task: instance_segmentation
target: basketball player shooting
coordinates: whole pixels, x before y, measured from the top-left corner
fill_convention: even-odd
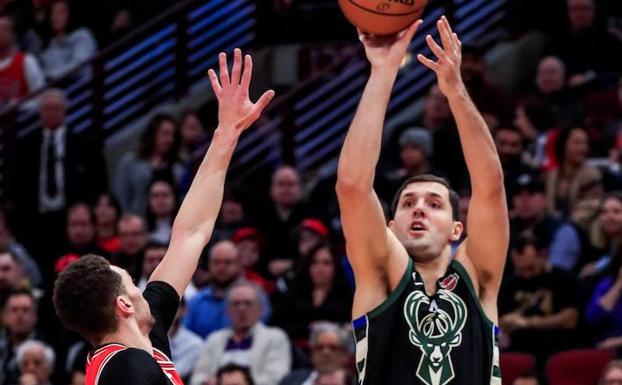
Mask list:
[[[137,288],[126,271],[111,265],[102,257],[89,255],[83,257],[61,273],[55,284],[54,303],[58,316],[68,328],[77,331],[96,348],[88,357],[85,385],[156,385],[183,385],[182,380],[173,365],[167,333],[172,323],[182,296],[197,266],[200,254],[210,239],[221,204],[226,173],[240,134],[256,121],[275,94],[269,90],[254,104],[249,99],[249,87],[252,71],[252,58],[246,55],[242,72],[242,52],[236,48],[231,75],[229,75],[226,54],[219,55],[220,77],[211,69],[208,74],[219,105],[219,123],[205,157],[174,222],[169,248],[163,260],[153,273],[144,292]]]
[[[342,149],[338,170],[337,189],[348,257],[355,273],[356,289],[353,306],[353,324],[357,341],[356,359],[360,385],[477,385],[501,383],[496,341],[497,297],[508,245],[509,228],[502,169],[489,129],[468,95],[460,76],[461,43],[444,16],[437,23],[441,41],[439,46],[430,35],[425,38],[437,61],[418,54],[418,61],[436,73],[440,89],[447,98],[456,122],[471,181],[472,195],[467,222],[469,231],[468,237],[452,255],[452,243],[459,240],[464,226],[458,220],[458,196],[444,179],[429,175],[411,178],[399,189],[392,205],[392,217],[387,226],[381,205],[373,188],[374,172],[380,153],[383,123],[392,88],[407,48],[421,21],[417,22],[404,32],[394,37],[361,36],[371,68],[371,74]]]

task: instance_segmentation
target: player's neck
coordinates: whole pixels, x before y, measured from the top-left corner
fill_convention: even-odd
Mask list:
[[[438,257],[434,258],[428,258],[420,260],[415,260],[415,267],[417,271],[422,277],[425,284],[426,291],[430,296],[436,293],[436,283],[438,279],[444,276],[451,261],[451,250],[450,246],[446,246]]]
[[[153,354],[153,348],[151,342],[148,337],[148,335],[144,335],[141,331],[138,325],[135,322],[120,324],[116,332],[109,335],[102,339],[101,344],[102,345],[113,343],[118,343],[130,348],[134,348],[144,350],[150,354]]]

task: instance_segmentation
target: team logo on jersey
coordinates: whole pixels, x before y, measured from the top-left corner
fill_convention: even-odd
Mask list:
[[[446,289],[444,290],[452,291],[456,288],[459,278],[460,278],[458,274],[454,273],[452,273],[452,274],[443,279],[439,284],[441,288]]]
[[[461,297],[446,289],[439,289],[436,301],[437,305],[431,310],[430,298],[421,291],[414,291],[407,297],[404,307],[404,316],[410,328],[409,338],[411,343],[419,348],[423,354],[418,366],[416,376],[427,385],[447,385],[455,376],[451,355],[452,349],[460,345],[462,341],[462,333],[467,317],[467,308]],[[450,314],[437,304],[442,301],[450,304],[452,310]]]

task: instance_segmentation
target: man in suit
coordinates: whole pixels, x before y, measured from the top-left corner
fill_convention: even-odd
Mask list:
[[[41,129],[17,140],[14,163],[13,200],[15,211],[16,228],[18,235],[36,256],[42,257],[41,252],[45,250],[56,250],[63,245],[56,244],[64,239],[64,225],[67,208],[78,201],[92,202],[98,193],[103,192],[107,185],[107,175],[105,165],[97,135],[90,130],[79,133],[72,132],[66,121],[67,102],[63,91],[51,88],[41,95],[39,105]]]

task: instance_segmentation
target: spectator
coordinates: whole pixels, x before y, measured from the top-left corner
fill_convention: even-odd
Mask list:
[[[353,341],[352,337],[337,325],[329,322],[320,322],[315,324],[311,328],[311,333],[309,337],[310,356],[312,367],[298,369],[289,374],[281,381],[280,385],[294,385],[313,384],[320,375],[326,373],[332,373],[338,370],[346,368],[350,356],[348,352]]]
[[[168,243],[171,236],[173,221],[177,212],[179,204],[175,189],[167,180],[156,180],[150,185],[149,190],[147,216],[148,227],[150,232],[149,239],[162,243]]]
[[[78,203],[68,208],[67,221],[67,243],[64,249],[64,254],[76,254],[80,256],[88,254],[106,255],[106,253],[97,246],[95,235],[95,218],[90,206],[84,203]]]
[[[604,345],[609,346],[618,341],[618,346],[622,346],[622,328],[620,327],[622,318],[622,302],[619,297],[622,292],[622,248],[619,243],[622,238],[622,196],[618,193],[611,193],[603,202],[599,219],[601,231],[610,236],[608,252],[605,256],[591,266],[594,275],[604,271],[604,276],[596,285],[586,312],[586,320],[591,324],[598,327],[601,332],[598,338]]]
[[[37,1],[12,0],[7,3],[4,12],[0,9],[0,13],[5,13],[11,17],[14,22],[14,29],[18,46],[21,51],[29,53],[36,56],[40,54],[43,48],[43,41],[35,29],[33,29],[35,22],[34,17],[35,13],[35,9],[34,5]]]
[[[339,369],[332,372],[324,373],[319,374],[316,380],[315,379],[314,385],[353,385],[353,381],[347,372],[343,369]]]
[[[347,323],[351,318],[351,308],[353,297],[353,293],[345,278],[342,267],[338,259],[326,244],[320,244],[309,252],[309,257],[303,259],[300,268],[287,291],[274,299],[275,309],[273,323],[283,328],[288,334],[294,343],[300,346],[305,346],[309,333],[309,325],[316,321],[324,320],[341,323]]]
[[[568,217],[573,204],[577,202],[577,198],[579,193],[579,182],[589,179],[590,180],[601,177],[599,170],[585,164],[590,151],[588,131],[581,127],[573,127],[573,128],[562,130],[555,144],[555,153],[560,165],[556,168],[548,172],[546,176],[546,189],[548,204],[548,209],[551,214],[560,216],[564,218]]]
[[[248,226],[247,219],[246,221],[244,206],[239,196],[235,195],[228,191],[224,196],[219,216],[214,230],[214,234],[212,238],[213,241],[217,241],[231,239],[236,231],[242,227]]]
[[[179,132],[176,121],[172,117],[162,114],[158,114],[152,118],[148,126],[141,136],[139,148],[136,153],[128,153],[121,160],[117,169],[115,186],[117,190],[116,194],[124,214],[129,212],[141,215],[146,213],[148,202],[148,187],[153,180],[168,179],[174,186],[178,185],[183,174],[183,166],[178,162],[179,154]]]
[[[180,159],[185,165],[189,165],[192,159],[193,153],[198,149],[201,144],[205,143],[206,139],[206,133],[202,123],[196,111],[192,110],[187,110],[182,114],[180,128],[181,143],[180,144]]]
[[[74,28],[74,23],[73,16],[70,4],[68,0],[53,0],[50,5],[50,15],[49,26],[52,33],[52,37],[47,46],[40,56],[45,70],[46,76],[53,81],[66,75],[75,69],[81,66],[97,52],[97,44],[91,32],[84,27]],[[91,77],[90,67],[85,67],[80,73],[81,77]]]
[[[118,232],[120,240],[121,248],[120,252],[111,256],[111,263],[127,270],[133,278],[138,279],[144,257],[144,250],[148,240],[148,234],[145,221],[139,216],[132,214],[124,215],[119,221],[118,226]]]
[[[537,68],[536,83],[539,98],[543,98],[555,108],[560,119],[560,124],[565,126],[584,119],[585,115],[585,107],[576,92],[566,87],[566,65],[562,60],[555,56],[547,56],[540,60]]]
[[[596,76],[605,76],[611,72],[619,74],[622,67],[622,43],[604,28],[599,28],[595,23],[596,3],[592,0],[567,0],[567,12],[569,23],[569,29],[552,42],[550,50],[559,56],[562,60],[568,64],[568,73],[571,85],[584,85]]]
[[[245,227],[237,230],[233,235],[232,240],[236,245],[240,258],[241,263],[244,269],[244,275],[246,280],[256,283],[269,295],[273,293],[276,288],[273,282],[266,279],[261,273],[265,270],[260,264],[263,240],[257,229],[250,227]]]
[[[16,353],[18,365],[21,373],[19,381],[19,385],[52,385],[50,379],[54,369],[55,361],[55,354],[53,349],[49,346],[42,342],[34,340],[30,340],[21,344]]]
[[[399,149],[400,165],[396,168],[392,167],[390,171],[383,176],[376,185],[379,197],[386,202],[391,202],[394,194],[404,181],[411,177],[424,174],[434,173],[430,160],[432,156],[433,144],[432,136],[428,129],[416,127],[411,127],[402,132],[399,138]]]
[[[273,173],[270,188],[271,203],[262,207],[256,217],[257,227],[265,237],[267,255],[270,255],[269,272],[275,277],[282,277],[294,267],[295,246],[295,240],[291,230],[297,227],[310,213],[308,208],[303,201],[301,181],[297,170],[290,166],[281,166]]]
[[[227,292],[237,283],[244,281],[242,266],[237,249],[231,241],[220,241],[213,246],[209,253],[209,265],[210,284],[197,293],[188,304],[188,311],[184,320],[184,326],[204,339],[213,332],[229,326],[231,321],[226,311],[226,300]],[[265,295],[262,296],[263,312],[262,319],[267,320],[271,311]]]
[[[256,385],[277,385],[290,370],[291,362],[290,343],[284,332],[277,328],[267,327],[260,322],[262,311],[262,297],[263,293],[257,285],[250,283],[242,283],[231,289],[227,297],[227,311],[231,319],[231,327],[213,333],[208,338],[190,383],[192,385],[197,385],[213,383],[219,368],[231,363],[249,368]]]
[[[117,224],[120,214],[120,206],[114,197],[109,192],[104,192],[99,195],[93,208],[96,224],[96,237],[98,246],[105,251],[110,254],[118,253],[121,248],[121,242],[117,232]]]
[[[544,363],[549,354],[574,346],[573,333],[578,320],[579,283],[575,276],[553,267],[547,264],[546,249],[534,237],[522,236],[514,242],[511,253],[515,275],[503,282],[499,302],[500,326],[505,336],[509,338],[508,350],[531,353],[537,356],[537,362]]]
[[[603,371],[600,379],[598,385],[618,385],[622,384],[622,361],[618,360],[614,360],[605,367]]]
[[[314,218],[308,218],[303,220],[299,227],[297,236],[298,240],[298,245],[297,250],[300,258],[299,263],[302,262],[303,258],[310,258],[310,253],[319,246],[327,243],[329,234],[328,230],[321,220]]]
[[[200,356],[203,340],[195,334],[191,332],[181,324],[181,320],[186,312],[186,302],[182,299],[174,320],[168,334],[170,342],[173,362],[177,371],[185,382],[183,383],[189,383],[189,380]]]
[[[164,258],[168,248],[168,244],[152,240],[148,242],[144,250],[144,258],[142,262],[141,274],[137,284],[137,286],[141,291],[145,289],[154,270]]]
[[[529,97],[517,106],[514,123],[520,130],[526,142],[526,146],[527,153],[525,154],[529,164],[534,168],[547,170],[557,167],[557,162],[554,152],[554,142],[559,134],[558,125],[558,116],[552,105],[544,99],[540,97]]]
[[[86,130],[80,133],[73,133],[67,125],[66,118],[67,103],[63,90],[51,89],[41,94],[39,112],[42,129],[17,140],[14,162],[20,167],[19,177],[15,177],[13,190],[16,216],[16,235],[34,255],[46,255],[49,249],[57,249],[61,246],[58,241],[64,239],[63,230],[65,226],[66,208],[79,201],[93,202],[98,194],[106,190],[107,180],[106,167],[101,150],[102,146],[96,134],[91,130]]]
[[[556,267],[576,274],[583,279],[602,272],[602,264],[609,261],[596,261],[601,255],[598,248],[594,247],[590,237],[594,223],[594,221],[598,214],[600,203],[598,199],[583,199],[575,205],[568,221],[560,226],[553,238],[550,249],[550,262]]]
[[[11,255],[16,260],[19,267],[30,283],[34,287],[41,287],[43,283],[41,273],[36,261],[32,258],[26,249],[14,239],[5,214],[1,209],[0,212],[0,253],[5,252]]]
[[[462,50],[462,54],[461,75],[469,93],[477,107],[484,117],[490,128],[494,131],[494,129],[499,123],[507,121],[513,117],[513,104],[505,91],[499,86],[490,80],[486,70],[486,64],[483,50],[476,46],[463,45]]]
[[[29,290],[18,290],[10,293],[4,304],[2,313],[3,323],[6,333],[4,338],[0,339],[0,383],[11,384],[17,384],[19,379],[19,369],[16,357],[16,354],[20,346],[28,340],[39,339],[39,336],[35,328],[37,321],[37,306],[35,298]]]
[[[16,258],[11,252],[0,252],[0,304],[5,302],[11,292],[21,288],[27,288],[29,285],[28,281],[24,278],[23,270]]]
[[[538,180],[538,176],[534,174],[523,174],[517,180],[517,186],[513,188],[515,192],[513,200],[510,225],[511,239],[517,239],[519,235],[529,231],[532,234],[537,234],[544,245],[549,245],[561,222],[548,213],[544,184]]]
[[[238,365],[234,364],[230,364],[223,367],[218,371],[216,385],[255,385],[248,368]]]
[[[15,104],[27,98],[28,96],[41,89],[45,86],[45,82],[43,74],[35,58],[29,54],[20,51],[16,45],[15,31],[13,21],[9,16],[0,14],[0,106],[8,104]]]
[[[495,144],[498,151],[504,174],[507,197],[509,202],[511,202],[517,186],[519,177],[526,174],[532,174],[536,171],[528,165],[523,159],[524,148],[523,144],[524,140],[521,131],[516,127],[509,125],[501,125],[494,133]]]

